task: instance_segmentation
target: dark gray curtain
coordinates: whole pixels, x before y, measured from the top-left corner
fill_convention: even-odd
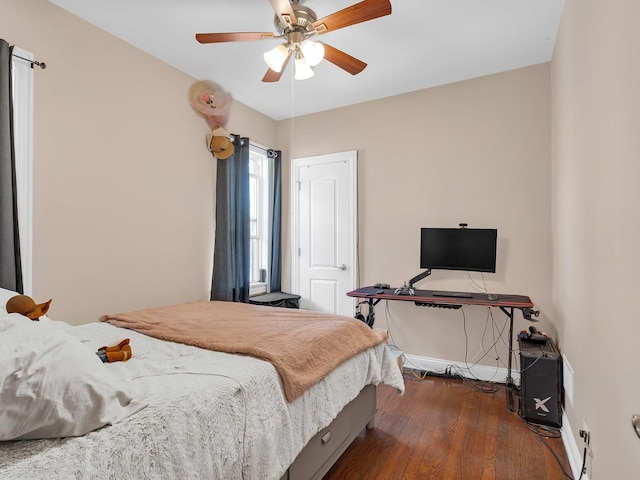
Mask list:
[[[217,160],[216,209],[216,225],[213,270],[210,300],[248,302],[250,277],[250,232],[249,228],[250,204],[249,179],[249,138],[244,138],[234,135],[234,154],[226,160]]]
[[[12,82],[11,76],[13,47],[4,40],[0,38],[0,287],[23,293],[22,273],[18,224],[15,153],[14,142],[13,119]]]
[[[272,190],[270,212],[272,212],[271,223],[271,229],[272,235],[270,249],[270,273],[269,278],[270,280],[269,289],[273,292],[281,290],[281,213],[282,209],[281,204],[281,151],[269,150],[267,152],[268,157],[272,163],[272,168],[273,176],[271,180]]]

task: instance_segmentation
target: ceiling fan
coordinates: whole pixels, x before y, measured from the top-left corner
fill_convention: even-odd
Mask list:
[[[389,0],[364,0],[318,20],[314,11],[300,4],[298,0],[270,0],[271,5],[276,14],[274,22],[279,35],[268,32],[249,32],[203,33],[196,34],[196,40],[202,44],[241,41],[246,41],[283,38],[284,42],[263,55],[269,68],[261,81],[266,82],[278,82],[292,55],[295,60],[295,78],[301,80],[313,76],[312,67],[318,64],[324,58],[353,75],[360,73],[368,65],[356,58],[323,42],[315,42],[310,39],[316,35],[322,35],[335,30],[391,14],[391,4]]]

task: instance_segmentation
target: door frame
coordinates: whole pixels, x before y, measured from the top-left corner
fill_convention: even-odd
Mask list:
[[[307,157],[295,158],[291,159],[290,185],[291,199],[291,283],[292,291],[297,294],[300,292],[299,237],[300,224],[298,215],[299,195],[299,169],[307,166],[343,162],[347,163],[348,177],[348,190],[347,194],[348,202],[347,209],[349,230],[348,234],[349,248],[349,264],[348,289],[346,293],[357,288],[357,281],[359,273],[358,250],[358,210],[357,205],[358,193],[357,188],[358,184],[357,171],[357,150],[353,150]],[[349,316],[353,313],[349,312]]]

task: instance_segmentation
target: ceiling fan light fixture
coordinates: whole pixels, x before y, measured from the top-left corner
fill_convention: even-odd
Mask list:
[[[297,80],[303,80],[313,77],[314,73],[310,66],[304,57],[300,56],[295,59],[295,73],[294,78]]]
[[[269,0],[274,13],[274,26],[278,33],[249,31],[208,33],[196,33],[196,40],[202,44],[273,39],[282,39],[282,44],[262,55],[269,68],[262,78],[262,82],[268,83],[279,82],[283,72],[293,56],[295,69],[294,79],[307,79],[314,75],[312,68],[320,63],[325,56],[331,63],[352,75],[360,73],[368,64],[324,42],[306,41],[316,36],[392,14],[391,0],[359,0],[355,3],[320,19],[313,10],[300,4],[307,0]]]
[[[305,39],[300,46],[301,51],[309,66],[313,67],[317,65],[322,61],[324,57],[325,51],[323,44],[319,42],[315,42],[309,39]]]
[[[274,71],[279,73],[281,71],[284,64],[289,55],[289,50],[285,44],[281,44],[273,49],[263,54],[263,58],[270,69]]]

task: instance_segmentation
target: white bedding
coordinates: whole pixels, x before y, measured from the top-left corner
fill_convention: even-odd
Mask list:
[[[130,361],[105,364],[133,397],[148,404],[146,408],[120,422],[78,437],[59,439],[0,442],[0,479],[62,479],[125,478],[148,479],[164,478],[235,479],[279,479],[310,438],[332,421],[340,410],[355,397],[366,384],[386,383],[404,391],[404,383],[396,362],[386,346],[380,345],[364,352],[339,366],[335,371],[290,404],[285,401],[278,375],[271,364],[254,358],[204,350],[194,347],[162,341],[103,323],[72,327],[57,321],[58,327],[66,329],[93,350],[130,337],[133,357]]]

